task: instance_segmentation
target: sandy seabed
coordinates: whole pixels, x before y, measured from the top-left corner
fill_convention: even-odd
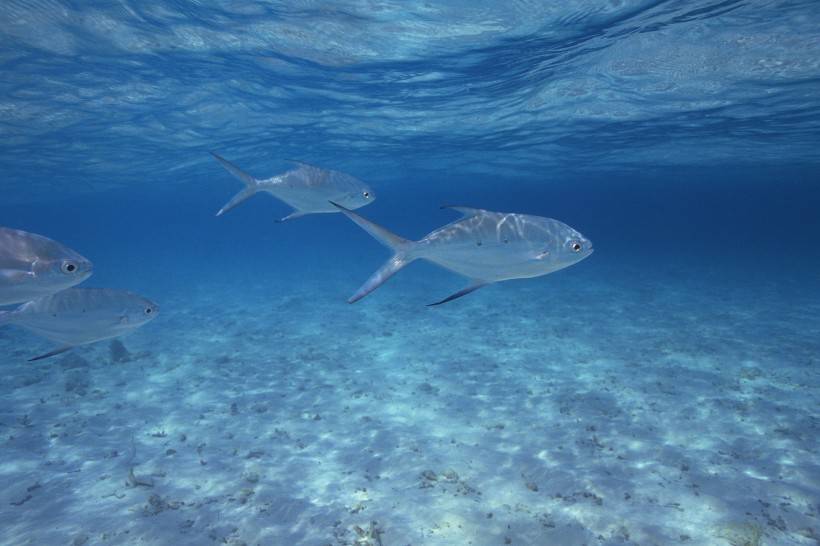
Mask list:
[[[117,344],[102,343],[34,364],[25,360],[52,346],[14,327],[0,329],[0,543],[11,545],[381,545],[697,546],[820,545],[820,301],[804,299],[812,290],[794,280],[734,279],[705,271],[698,275],[637,269],[592,277],[588,270],[489,287],[443,307],[426,308],[458,283],[406,273],[355,306],[343,301],[365,279],[344,278],[230,290],[223,285],[198,285],[162,302],[162,317]]]

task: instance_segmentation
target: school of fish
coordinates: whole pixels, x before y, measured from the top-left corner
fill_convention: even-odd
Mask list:
[[[15,309],[6,311],[0,310],[0,325],[15,324],[60,344],[57,348],[28,360],[36,361],[60,354],[77,346],[119,336],[140,327],[157,316],[158,306],[145,298],[125,291],[109,289],[75,288],[78,284],[89,278],[93,272],[93,263],[75,251],[44,236],[20,230],[0,227],[0,305],[21,304]]]
[[[267,193],[293,208],[280,222],[316,213],[342,213],[394,253],[347,301],[352,304],[370,294],[406,265],[418,259],[426,260],[465,277],[468,282],[463,289],[429,305],[435,306],[460,298],[484,286],[501,281],[542,276],[578,263],[594,252],[591,241],[573,228],[555,219],[518,213],[507,213],[457,206],[445,207],[461,214],[461,218],[434,230],[417,242],[405,239],[366,219],[354,211],[375,201],[375,192],[364,182],[346,173],[297,162],[295,168],[266,179],[257,179],[214,152],[212,156],[245,186],[216,213],[221,216],[257,193]],[[60,354],[75,347],[119,336],[141,327],[158,316],[159,306],[146,298],[126,291],[102,288],[81,288],[75,287],[93,274],[93,263],[73,250],[44,236],[15,229],[0,227],[0,306],[20,304],[16,309],[0,311],[0,325],[15,324],[59,344],[55,349],[30,359],[36,361]]]

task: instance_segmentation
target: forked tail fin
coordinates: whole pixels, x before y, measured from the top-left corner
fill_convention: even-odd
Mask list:
[[[355,223],[384,245],[395,252],[406,251],[415,244],[413,241],[405,239],[366,219],[354,212],[332,201],[329,202],[338,209]]]
[[[393,251],[394,255],[367,280],[348,301],[348,303],[355,303],[379,287],[402,268],[416,259],[413,253],[416,243],[398,236],[384,228],[335,203],[330,202],[355,223],[384,245]]]
[[[384,264],[357,290],[355,294],[348,299],[348,303],[354,303],[360,300],[379,287],[402,268],[414,260],[414,258],[409,258],[405,255],[396,253]]]
[[[258,191],[258,181],[253,177],[229,161],[223,158],[214,152],[210,152],[213,157],[230,173],[243,182],[246,187],[237,194],[217,212],[216,216],[220,216],[232,209],[246,200]]]

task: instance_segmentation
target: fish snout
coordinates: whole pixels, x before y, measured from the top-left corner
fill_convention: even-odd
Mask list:
[[[92,262],[87,259],[83,259],[78,263],[79,273],[88,276],[90,276],[93,272],[94,267]]]
[[[583,249],[581,253],[583,258],[587,257],[593,253],[594,249],[593,245],[591,241],[587,239],[583,239],[583,244],[582,242]]]

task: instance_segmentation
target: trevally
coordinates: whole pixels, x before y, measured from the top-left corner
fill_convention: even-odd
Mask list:
[[[242,170],[234,164],[215,153],[211,153],[227,171],[243,182],[246,187],[236,195],[215,214],[220,216],[259,192],[267,192],[295,209],[279,221],[284,221],[314,213],[334,213],[339,211],[328,202],[332,201],[338,203],[349,209],[356,209],[375,201],[375,194],[371,188],[359,179],[342,172],[324,169],[304,163],[298,162],[296,168],[267,179],[257,179]]]
[[[0,305],[18,304],[55,293],[78,284],[85,280],[92,274],[93,266],[89,260],[73,250],[44,236],[10,228],[0,227]]]
[[[59,348],[29,360],[38,360],[59,354],[77,346],[119,336],[134,330],[154,319],[158,315],[159,307],[148,299],[126,291],[97,288],[70,288],[58,293],[25,303],[12,311],[0,312],[0,325],[15,324],[60,344]]]
[[[416,259],[424,259],[471,279],[465,288],[440,301],[429,305],[437,305],[451,301],[492,283],[507,280],[542,276],[572,265],[586,258],[593,252],[592,243],[573,228],[555,219],[523,214],[495,212],[467,207],[449,207],[461,213],[462,218],[433,231],[419,241],[406,240],[373,223],[354,212],[336,204],[340,211],[395,253],[348,301],[354,303],[376,289],[399,270]]]

